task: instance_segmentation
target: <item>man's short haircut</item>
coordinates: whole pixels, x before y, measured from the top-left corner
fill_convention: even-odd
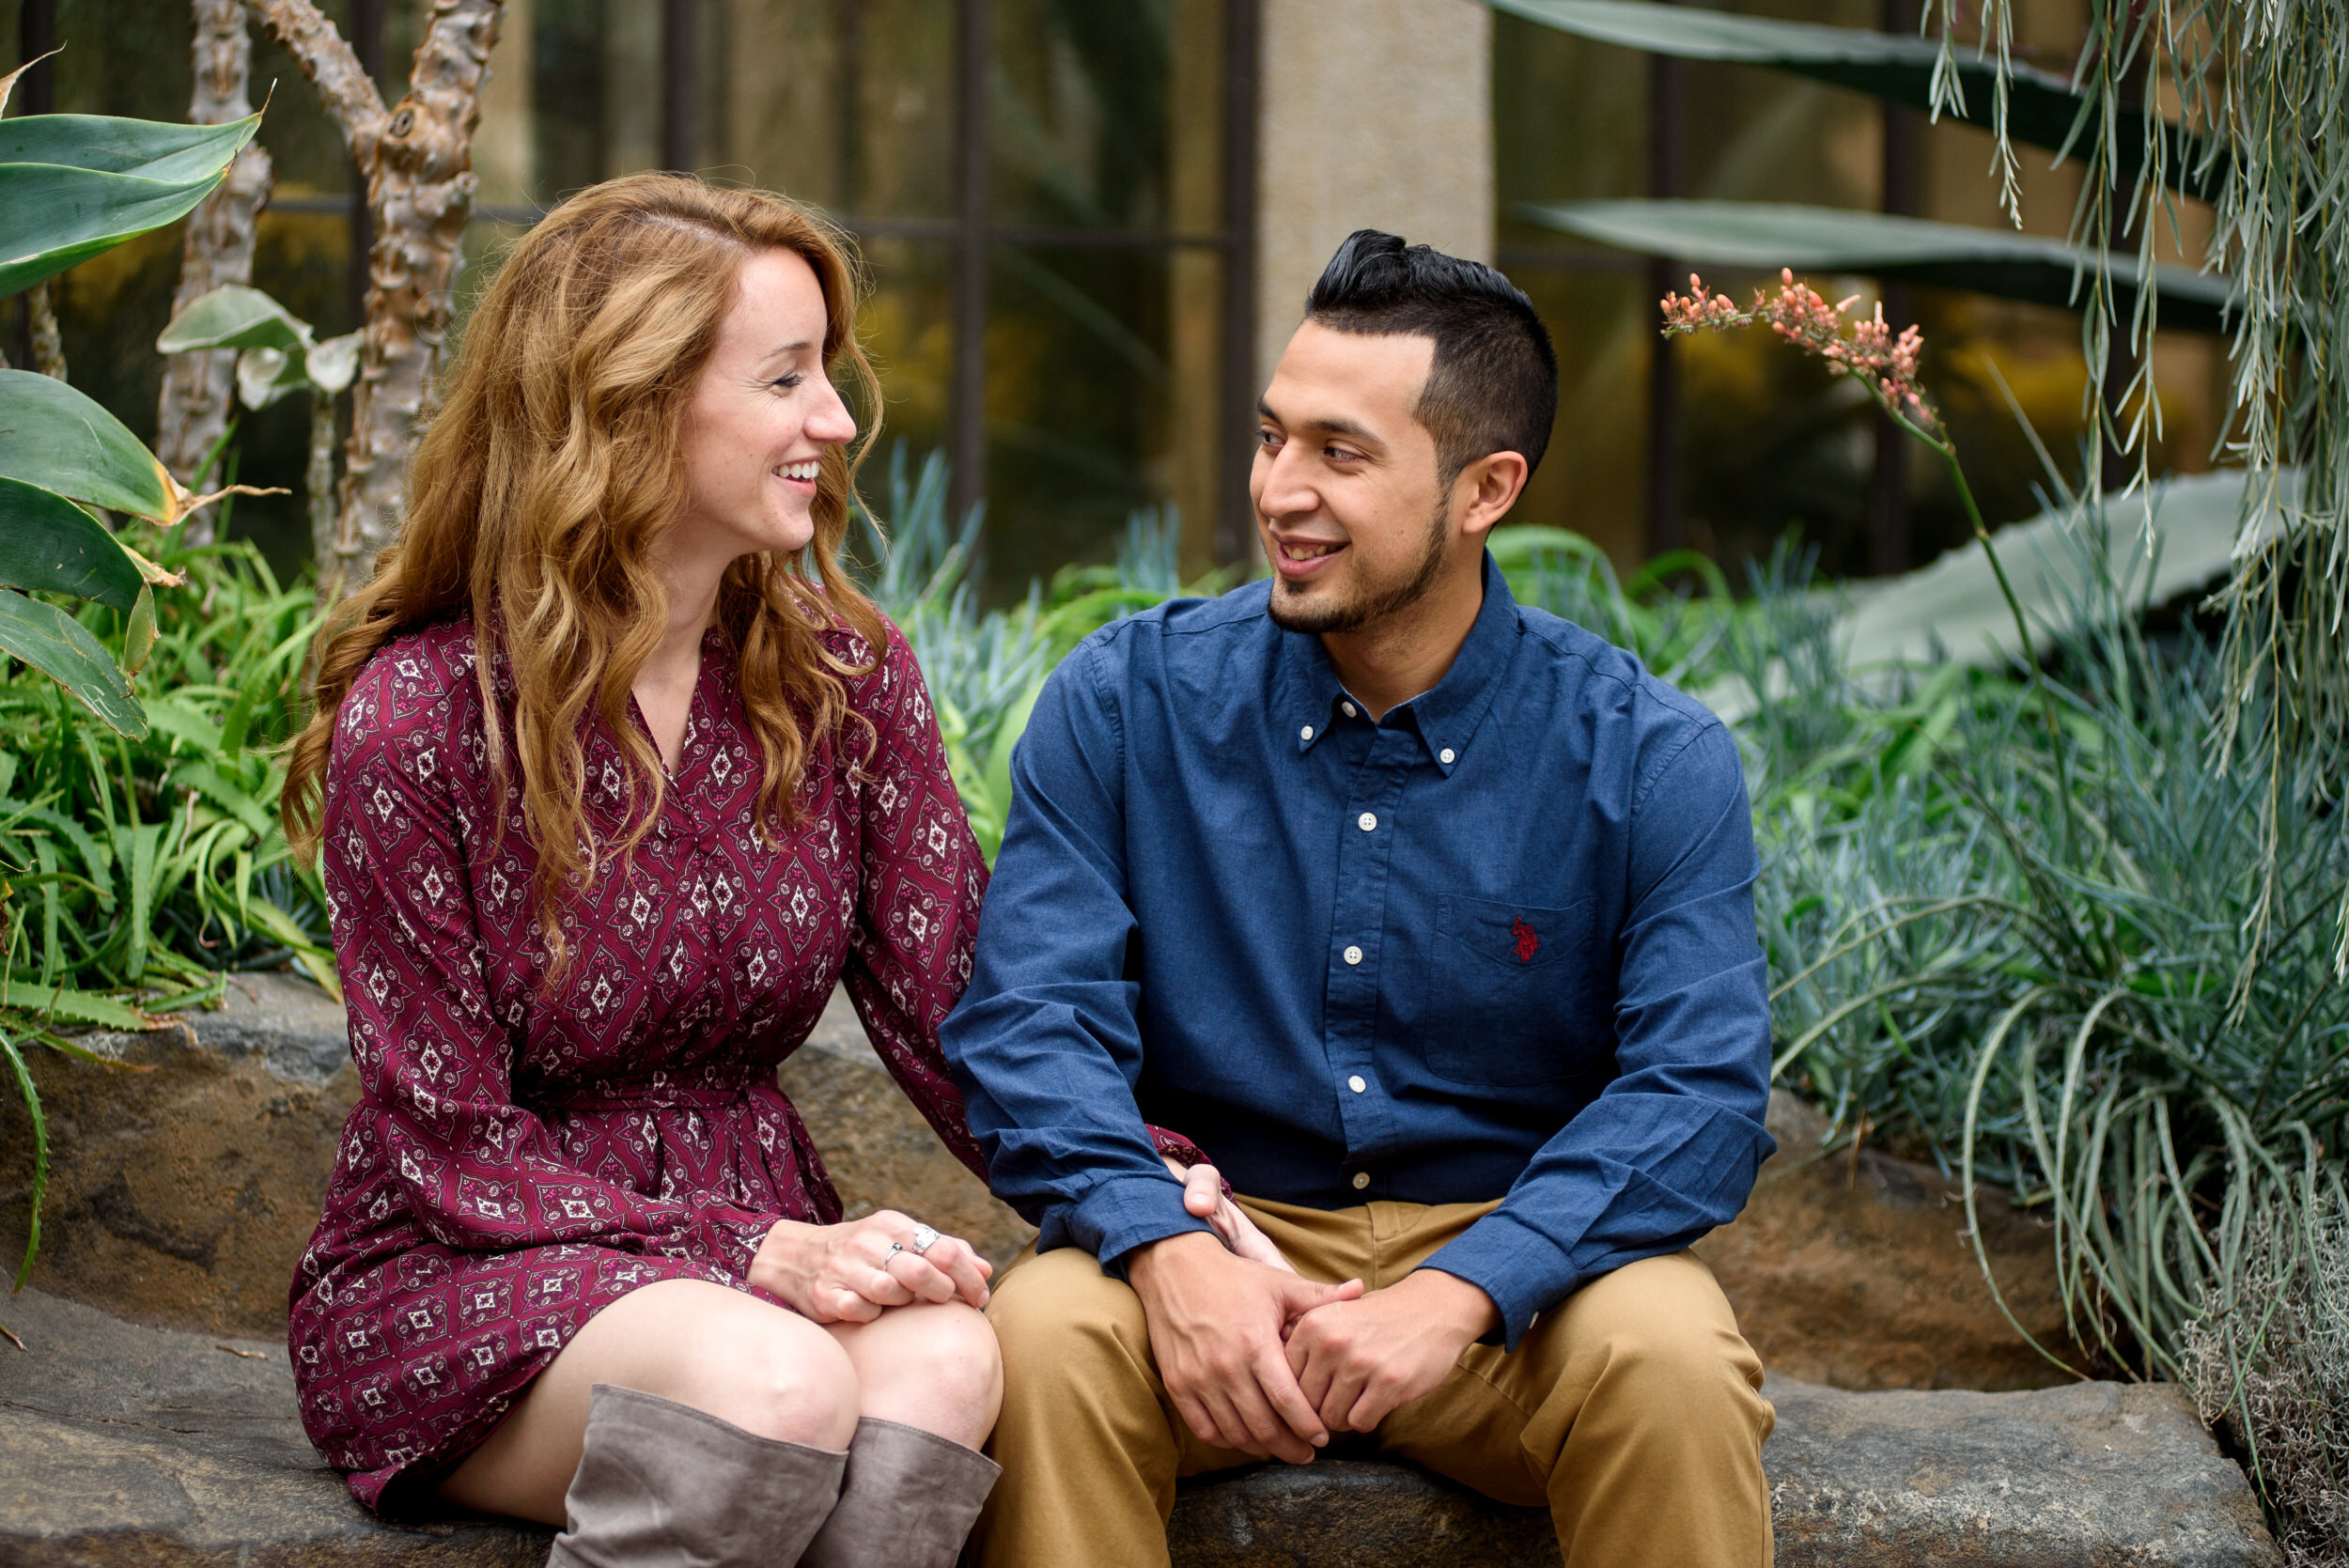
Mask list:
[[[1447,489],[1469,463],[1493,453],[1511,450],[1524,456],[1530,472],[1539,466],[1556,412],[1558,374],[1551,340],[1528,297],[1495,269],[1377,230],[1362,228],[1342,242],[1307,298],[1306,318],[1331,330],[1359,335],[1424,335],[1435,342],[1431,367],[1415,413],[1436,441],[1439,481]]]

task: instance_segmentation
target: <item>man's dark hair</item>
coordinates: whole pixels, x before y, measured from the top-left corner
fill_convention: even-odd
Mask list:
[[[1549,439],[1557,405],[1558,365],[1548,334],[1527,296],[1493,268],[1373,229],[1355,231],[1340,245],[1307,299],[1306,318],[1337,332],[1369,335],[1422,335],[1434,340],[1433,360],[1415,414],[1436,439],[1439,481],[1448,488],[1469,462],[1496,452],[1516,451],[1526,458],[1529,472],[1537,467]]]

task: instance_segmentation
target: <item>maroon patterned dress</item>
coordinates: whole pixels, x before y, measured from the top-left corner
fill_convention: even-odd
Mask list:
[[[965,985],[987,869],[966,823],[922,677],[895,630],[872,674],[848,682],[849,703],[878,732],[868,761],[860,726],[811,759],[800,789],[802,819],[770,847],[752,827],[761,768],[723,634],[708,635],[680,757],[656,829],[625,865],[611,865],[562,921],[575,958],[551,997],[541,993],[546,956],[527,898],[534,856],[522,838],[519,785],[492,798],[470,623],[456,621],[398,637],[368,660],[340,708],[324,794],[323,872],[363,1096],[348,1119],[325,1211],[292,1286],[289,1341],[308,1435],[370,1507],[404,1471],[420,1480],[477,1443],[591,1314],[632,1288],[684,1277],[740,1287],[761,1236],[778,1218],[832,1223],[842,1208],[798,1113],[775,1085],[775,1067],[803,1041],[842,977],[882,1060],[957,1158],[985,1176],[936,1041],[938,1027]],[[623,752],[600,730],[587,745],[588,813],[608,835],[625,813]],[[862,664],[865,644],[839,630],[832,650]],[[513,692],[500,670],[499,699],[510,745]]]

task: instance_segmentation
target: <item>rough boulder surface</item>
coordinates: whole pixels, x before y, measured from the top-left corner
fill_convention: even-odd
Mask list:
[[[143,1321],[260,1335],[282,1334],[294,1266],[317,1222],[346,1114],[358,1096],[341,1007],[305,979],[267,973],[230,975],[226,1005],[148,1033],[87,1033],[80,1043],[117,1064],[96,1064],[45,1049],[25,1052],[49,1122],[51,1172],[34,1285]],[[0,1258],[21,1255],[33,1167],[28,1126],[11,1093],[0,1113]]]
[[[307,984],[286,976],[238,976],[226,1009],[152,1034],[86,1036],[133,1071],[32,1054],[51,1119],[54,1165],[38,1288],[0,1300],[0,1319],[27,1347],[0,1343],[0,1568],[203,1564],[210,1568],[296,1568],[314,1563],[538,1566],[551,1532],[484,1519],[390,1526],[364,1513],[309,1447],[297,1418],[282,1339],[286,1287],[314,1220],[353,1084],[338,1009]],[[2176,1389],[2096,1383],[2011,1393],[1846,1391],[1773,1376],[1780,1425],[1766,1452],[1781,1564],[2044,1568],[2279,1564],[2241,1472],[2217,1451]],[[1818,1118],[1781,1095],[1770,1121],[1783,1146],[1747,1216],[1704,1247],[1750,1334],[1775,1369],[1866,1387],[1966,1380],[2008,1387],[2046,1377],[1983,1295],[1952,1184],[1876,1153],[1820,1152]],[[1376,1462],[1330,1458],[1302,1469],[1271,1465],[1185,1483],[1169,1536],[1178,1568],[1465,1568],[1558,1561],[1544,1513],[1498,1507],[1436,1477]],[[1001,1267],[1033,1233],[947,1156],[881,1069],[845,1000],[838,998],[781,1076],[828,1157],[852,1217],[884,1202],[970,1238]],[[2029,1220],[1993,1205],[1984,1224],[1994,1260],[2030,1325],[2044,1317],[2043,1240]],[[0,1247],[22,1221],[29,1166],[21,1118],[0,1114]]]
[[[395,1527],[367,1516],[309,1448],[295,1413],[290,1372],[280,1343],[132,1326],[79,1304],[30,1291],[8,1300],[6,1320],[28,1348],[0,1344],[0,1563],[67,1568],[198,1564],[257,1568],[331,1563],[536,1566],[545,1560],[547,1530],[475,1519]],[[1765,1454],[1777,1516],[1778,1560],[1783,1564],[2045,1568],[2153,1562],[2185,1568],[2263,1568],[2279,1562],[2239,1471],[2216,1451],[2175,1389],[2100,1384],[2025,1394],[1853,1393],[1774,1381],[1780,1425]],[[1442,1481],[1390,1465],[1338,1460],[1296,1469],[1273,1465],[1186,1483],[1170,1535],[1179,1568],[1426,1568],[1556,1562],[1546,1514],[1495,1506]]]
[[[339,1476],[324,1468],[301,1429],[284,1343],[152,1328],[121,1322],[91,1308],[30,1290],[0,1300],[1,1319],[27,1346],[23,1352],[0,1341],[0,1563],[36,1568],[309,1568],[312,1564],[443,1565],[447,1568],[541,1568],[552,1532],[477,1521],[397,1529],[375,1520],[351,1500]]]
[[[1930,1166],[1896,1158],[1866,1146],[1826,1148],[1827,1118],[1781,1090],[1771,1096],[1767,1126],[1781,1146],[1765,1165],[1744,1213],[1697,1245],[1736,1311],[1740,1328],[1773,1373],[1850,1389],[2015,1389],[2056,1386],[2072,1380],[2017,1334],[1987,1290],[1968,1229],[1961,1187]],[[2049,1229],[1986,1186],[1976,1192],[1983,1240],[2008,1308],[2038,1342],[2059,1351],[2071,1350]]]

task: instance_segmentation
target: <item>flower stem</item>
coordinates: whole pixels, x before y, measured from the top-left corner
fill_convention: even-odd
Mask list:
[[[1953,443],[1926,432],[1880,396],[1876,400],[1895,422],[1941,458],[1975,536],[1984,551],[2017,632],[2019,654],[2029,679],[2036,690],[2050,741],[2051,756],[2056,772],[2061,820],[2067,840],[2076,838],[2071,794],[2059,719],[2052,691],[2038,668],[2026,616],[1964,474]]]

